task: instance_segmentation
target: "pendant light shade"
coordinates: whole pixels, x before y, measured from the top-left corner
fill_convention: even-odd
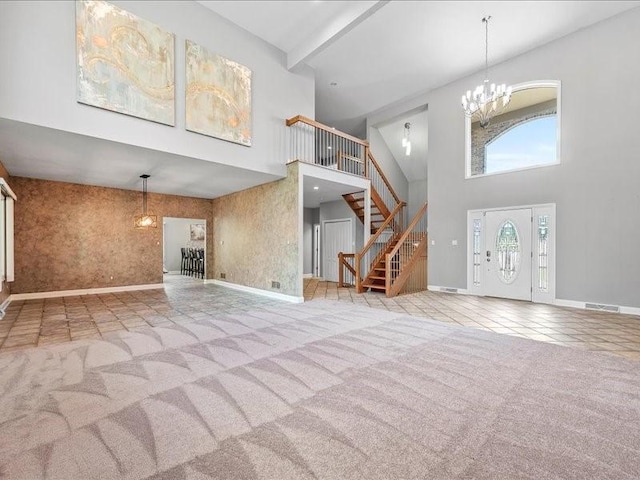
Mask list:
[[[136,215],[134,218],[134,227],[140,229],[157,228],[157,216],[147,213],[147,179],[151,176],[147,174],[144,174],[139,177],[143,179],[142,215]]]

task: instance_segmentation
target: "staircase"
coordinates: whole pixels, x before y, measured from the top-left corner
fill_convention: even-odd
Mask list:
[[[302,116],[296,116],[286,121],[286,125],[291,128],[291,160],[314,164],[368,178],[371,183],[370,228],[371,236],[361,251],[354,254],[343,252],[339,254],[339,278],[343,279],[345,270],[355,277],[355,286],[358,293],[372,290],[384,292],[388,297],[427,289],[427,250],[426,203],[407,225],[406,202],[401,201],[372,154],[367,142],[336,130]],[[344,199],[361,222],[365,225],[365,191],[343,194]]]
[[[377,193],[376,191],[375,196],[372,189],[370,212],[371,220],[371,233],[375,234],[381,225],[390,214],[388,209]],[[364,191],[342,195],[343,197],[360,221],[364,224],[365,220]]]

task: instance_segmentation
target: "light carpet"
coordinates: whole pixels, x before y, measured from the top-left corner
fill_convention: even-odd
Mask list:
[[[178,325],[118,333],[100,341],[84,341],[0,355],[0,477],[10,479],[252,479],[543,479],[640,479],[640,362],[452,325],[346,303],[315,301],[300,305],[263,306],[250,311],[223,314]]]

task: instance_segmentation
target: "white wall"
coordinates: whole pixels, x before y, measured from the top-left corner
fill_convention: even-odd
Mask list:
[[[637,246],[640,235],[640,191],[638,184],[640,177],[640,139],[637,116],[640,106],[638,46],[640,42],[640,7],[618,16],[555,41],[491,68],[490,75],[493,81],[514,84],[534,80],[554,79],[562,81],[561,118],[561,165],[465,180],[464,118],[459,100],[462,93],[483,80],[480,73],[415,97],[410,101],[389,107],[387,114],[405,111],[414,106],[429,104],[429,149],[428,172],[429,235],[437,244],[429,246],[429,284],[466,289],[466,210],[519,205],[557,203],[557,299],[640,307],[640,251]],[[458,239],[458,246],[451,246],[452,239]]]
[[[408,201],[408,183],[407,179],[397,163],[385,140],[376,127],[368,127],[367,131],[371,152],[401,201]]]
[[[414,217],[417,212],[428,200],[427,189],[428,191],[427,179],[419,180],[409,182],[408,187],[408,206],[407,206],[409,217],[409,222]]]
[[[177,154],[284,176],[285,172],[286,150],[284,119],[299,114],[314,118],[314,73],[308,67],[298,74],[287,71],[285,54],[195,2],[188,1],[117,1],[112,3],[175,34],[176,126],[172,127],[77,103],[76,86],[75,5],[73,1],[1,1],[0,6],[0,65],[10,73],[0,75],[0,117]],[[249,148],[185,130],[185,39],[194,41],[210,50],[247,66],[253,71],[253,146]]]
[[[320,223],[319,216],[319,208],[304,208],[303,219],[303,254],[304,258],[303,263],[303,274],[313,274],[313,225]]]
[[[165,217],[163,220],[164,234],[163,263],[165,268],[170,272],[180,271],[181,259],[181,247],[205,248],[205,241],[192,241],[190,237],[190,224],[205,224],[206,229],[206,220],[202,219],[189,219]]]

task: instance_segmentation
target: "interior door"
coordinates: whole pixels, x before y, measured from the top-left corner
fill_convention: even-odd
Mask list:
[[[353,253],[352,232],[352,227],[350,218],[345,220],[328,221],[324,222],[323,257],[323,277],[328,281],[338,282],[338,252],[349,253]]]
[[[485,223],[485,244],[486,252],[485,263],[486,269],[484,295],[531,301],[532,295],[532,256],[531,231],[532,209],[520,209],[518,210],[492,211],[486,212]]]

